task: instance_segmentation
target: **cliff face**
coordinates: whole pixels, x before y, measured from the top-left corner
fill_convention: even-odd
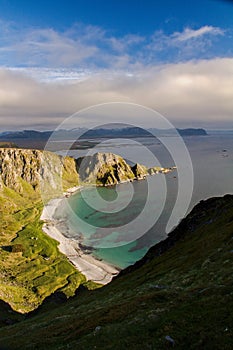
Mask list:
[[[131,168],[125,161],[122,157],[111,153],[97,153],[92,156],[85,156],[87,157],[78,158],[77,163],[79,175],[81,180],[86,183],[94,183],[98,185],[113,185],[122,182],[129,181],[135,178],[135,176]]]
[[[0,150],[0,190],[4,185],[22,195],[25,191],[25,183],[31,186],[31,189],[37,192],[42,191],[48,193],[53,193],[67,187],[71,187],[78,184],[80,175],[81,181],[85,183],[91,183],[104,186],[111,185],[135,179],[140,179],[147,174],[147,169],[143,166],[137,164],[131,168],[122,157],[111,153],[97,153],[92,156],[87,156],[76,160],[69,157],[61,157],[53,153],[39,150],[17,149],[4,148]]]
[[[58,196],[66,189],[78,184],[78,175],[76,169],[76,163],[74,159],[60,157],[53,153],[34,150],[10,149],[0,149],[0,299],[9,303],[14,310],[23,313],[31,311],[40,305],[45,298],[59,289],[67,295],[72,295],[80,284],[86,283],[85,277],[77,271],[57,248],[57,242],[53,240],[42,231],[41,212],[43,206],[42,199],[46,201],[52,197]]]
[[[42,192],[49,197],[61,194],[65,189],[78,185],[79,179],[84,183],[105,186],[111,185],[136,179],[140,180],[144,178],[148,175],[152,175],[159,172],[159,168],[147,168],[143,165],[137,164],[131,167],[122,157],[111,153],[97,153],[91,156],[81,157],[76,160],[70,157],[62,157],[50,152],[37,150],[8,148],[0,148],[0,191],[5,186],[21,194],[25,194],[25,185],[28,190],[28,186],[36,192]]]
[[[132,170],[134,174],[135,178],[139,179],[143,179],[144,178],[148,175],[148,171],[146,167],[137,163],[132,167]]]
[[[83,183],[100,185],[104,186],[113,185],[124,182],[135,180],[140,180],[144,178],[149,175],[153,175],[159,173],[166,173],[174,170],[176,167],[168,168],[162,168],[158,167],[148,168],[145,166],[137,163],[132,167],[121,157],[117,155],[110,153],[97,153],[91,156],[81,157],[77,159],[77,166],[80,179]]]
[[[38,151],[30,150],[6,149],[0,149],[0,171],[2,183],[7,187],[12,189],[22,194],[23,190],[22,180],[27,182],[36,190],[39,185],[42,157],[42,152]]]
[[[4,148],[0,150],[0,190],[4,186],[22,194],[25,189],[25,182],[34,190],[37,191],[45,189],[55,191],[61,184],[61,180],[63,178],[62,185],[69,186],[69,182],[73,185],[78,183],[78,173],[77,175],[75,160],[69,157],[63,158],[53,153],[36,150],[16,149]]]

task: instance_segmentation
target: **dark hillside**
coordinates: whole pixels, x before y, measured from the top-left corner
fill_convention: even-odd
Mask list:
[[[0,347],[7,349],[97,349],[166,349],[172,347],[179,349],[232,349],[233,341],[233,297],[232,293],[233,267],[232,263],[233,251],[233,196],[227,196],[220,198],[213,198],[199,204],[192,211],[169,236],[169,238],[152,248],[141,262],[126,270],[109,285],[100,289],[90,292],[80,291],[78,295],[64,303],[53,300],[48,301],[33,314],[27,316],[24,321],[1,328],[0,333]]]

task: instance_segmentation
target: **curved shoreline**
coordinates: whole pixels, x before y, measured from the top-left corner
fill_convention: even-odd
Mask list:
[[[44,222],[42,229],[47,235],[59,242],[58,248],[60,252],[67,256],[69,260],[75,267],[78,271],[84,275],[88,281],[92,281],[104,285],[109,283],[115,275],[116,276],[120,271],[120,269],[115,267],[109,263],[99,260],[90,254],[85,253],[80,246],[77,240],[65,237],[59,229],[61,222],[55,219],[54,216],[56,210],[63,200],[78,191],[82,186],[78,186],[69,189],[64,193],[62,197],[58,198],[52,199],[44,206],[40,219]],[[61,224],[64,225],[64,220]]]

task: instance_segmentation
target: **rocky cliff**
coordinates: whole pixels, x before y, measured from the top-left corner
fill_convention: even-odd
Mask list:
[[[98,185],[111,185],[116,184],[122,182],[129,181],[135,178],[135,176],[131,168],[125,161],[122,157],[111,153],[97,153],[92,156],[88,156],[80,158],[78,158],[77,163],[79,175],[81,180],[86,183],[95,183]]]
[[[133,166],[130,166],[123,158],[117,155],[110,153],[96,153],[91,156],[81,157],[77,159],[77,167],[80,179],[83,183],[100,185],[105,186],[114,185],[118,183],[126,182],[134,180],[140,180],[144,178],[149,175],[153,175],[157,173],[166,173],[175,169],[174,167],[170,168],[162,168],[158,167],[148,168],[145,166],[137,163]]]
[[[137,163],[131,168],[133,172],[136,179],[144,179],[148,174],[148,169],[144,166]]]
[[[99,185],[111,185],[141,177],[141,172],[137,171],[133,171],[129,165],[125,161],[122,157],[109,153],[97,153],[92,156],[88,156],[77,160],[69,157],[62,157],[50,152],[37,150],[2,148],[0,151],[0,190],[4,186],[22,194],[25,192],[25,184],[29,185],[36,192],[40,191],[53,194],[57,191],[62,190],[63,186],[67,188],[78,184],[79,173],[81,181],[85,183],[93,183]]]
[[[2,148],[0,152],[0,299],[9,303],[14,310],[23,313],[28,312],[38,307],[46,297],[58,290],[62,290],[67,295],[74,294],[79,285],[87,283],[85,277],[77,271],[57,248],[57,242],[48,237],[42,230],[42,224],[40,220],[43,203],[41,199],[45,200],[58,195],[65,189],[78,184],[78,177],[75,160],[71,158],[62,158],[53,153],[34,150],[10,149]]]
[[[53,153],[44,151],[9,148],[0,149],[0,190],[5,186],[19,193],[23,194],[25,190],[25,185],[29,190],[28,185],[37,192],[41,190],[45,190],[53,193],[63,187],[70,187],[73,185],[78,184],[78,175],[76,169],[76,164],[74,159],[67,157],[61,157]]]
[[[148,175],[152,175],[160,171],[161,173],[170,169],[152,168],[149,169],[142,165],[136,164],[132,167],[120,156],[110,153],[96,153],[91,156],[81,157],[76,160],[70,157],[62,157],[50,152],[37,150],[9,148],[0,148],[0,191],[4,186],[22,194],[30,189],[36,192],[41,192],[49,197],[61,194],[65,190],[69,187],[78,185],[80,179],[82,183],[106,186],[129,181],[136,179],[140,180],[144,178]]]

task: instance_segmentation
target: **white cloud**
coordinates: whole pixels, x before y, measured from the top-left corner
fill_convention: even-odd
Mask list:
[[[128,34],[121,37],[114,37],[99,27],[77,23],[68,29],[62,32],[51,28],[18,28],[16,24],[5,22],[0,20],[0,65],[4,66],[55,67],[89,67],[96,68],[100,66],[106,68],[115,64],[117,66],[122,65],[124,61],[127,65],[131,60],[135,62],[135,57],[127,54],[137,45],[142,45],[145,38],[139,35]]]
[[[233,58],[220,58],[204,60],[198,59],[194,62],[193,58],[199,58],[201,53],[205,54],[212,43],[212,38],[223,35],[224,31],[220,28],[206,25],[198,29],[186,28],[182,31],[167,35],[162,31],[158,31],[151,37],[144,37],[130,34],[120,37],[114,36],[98,27],[77,24],[61,33],[51,28],[18,28],[13,24],[0,21],[0,65],[13,68],[0,68],[0,119],[1,127],[5,129],[11,128],[40,127],[48,128],[61,122],[63,118],[82,108],[99,103],[117,101],[133,102],[154,108],[172,120],[178,122],[191,124],[215,121],[221,118],[226,122],[231,122],[233,110],[233,84],[232,80],[233,64]],[[185,63],[157,64],[161,61],[159,53],[165,53],[164,61],[171,62],[181,60]]]
[[[145,41],[145,37],[137,35],[127,35],[120,38],[112,37],[107,40],[111,43],[113,49],[119,52],[124,52],[128,50],[131,46],[141,44]]]
[[[211,53],[211,49],[214,43],[214,39],[218,36],[222,36],[225,35],[225,31],[219,27],[215,27],[206,25],[197,29],[186,28],[181,32],[175,32],[167,36],[163,31],[156,31],[152,37],[151,40],[147,46],[148,50],[155,53],[163,52],[167,52],[168,56],[173,51],[173,56],[178,60],[186,60],[192,58],[198,58],[202,57],[206,55],[209,57]],[[215,54],[216,56],[216,49]]]
[[[212,38],[225,34],[221,28],[208,25],[202,27],[198,29],[186,28],[181,32],[177,32],[167,35],[162,31],[155,32],[154,35],[146,37],[130,33],[122,36],[115,36],[99,27],[77,23],[66,30],[62,31],[58,31],[53,28],[19,27],[15,24],[6,22],[0,20],[0,66],[35,67],[70,67],[94,69],[100,68],[127,68],[136,65],[161,61],[160,57],[161,51],[163,60],[172,61],[189,58],[199,58],[201,54],[209,54],[208,50],[213,43]]]
[[[98,49],[94,44],[85,44],[80,38],[74,39],[67,36],[66,33],[59,33],[52,29],[36,29],[32,31],[26,31],[20,34],[22,40],[16,40],[12,32],[13,37],[10,44],[1,46],[0,52],[7,57],[13,62],[20,62],[25,65],[43,65],[48,66],[52,65],[61,66],[72,66],[73,64],[77,64],[93,56],[97,53]]]
[[[224,31],[220,28],[206,25],[207,26],[200,27],[200,28],[196,30],[189,28],[185,28],[183,32],[176,32],[171,35],[171,40],[172,38],[173,42],[180,42],[188,40],[193,39],[199,38],[207,34],[212,35],[224,35]]]
[[[60,122],[66,117],[81,109],[95,104],[116,101],[132,102],[153,108],[164,115],[173,122],[189,126],[210,125],[224,125],[232,123],[233,117],[233,81],[232,77],[233,67],[233,58],[219,58],[211,60],[203,60],[149,67],[144,66],[130,74],[110,71],[100,71],[94,75],[88,75],[84,78],[68,84],[55,81],[48,83],[40,82],[26,76],[24,72],[11,71],[4,69],[0,70],[0,79],[5,82],[0,86],[0,121],[2,129],[33,127],[40,125],[47,129]],[[152,120],[150,126],[154,126]]]
[[[73,68],[56,68],[34,67],[8,67],[9,70],[15,72],[21,73],[30,78],[30,77],[37,81],[42,82],[51,83],[58,82],[62,83],[65,81],[73,85],[74,81],[79,81],[84,80],[91,76],[92,76],[98,72],[93,71],[93,70]]]

